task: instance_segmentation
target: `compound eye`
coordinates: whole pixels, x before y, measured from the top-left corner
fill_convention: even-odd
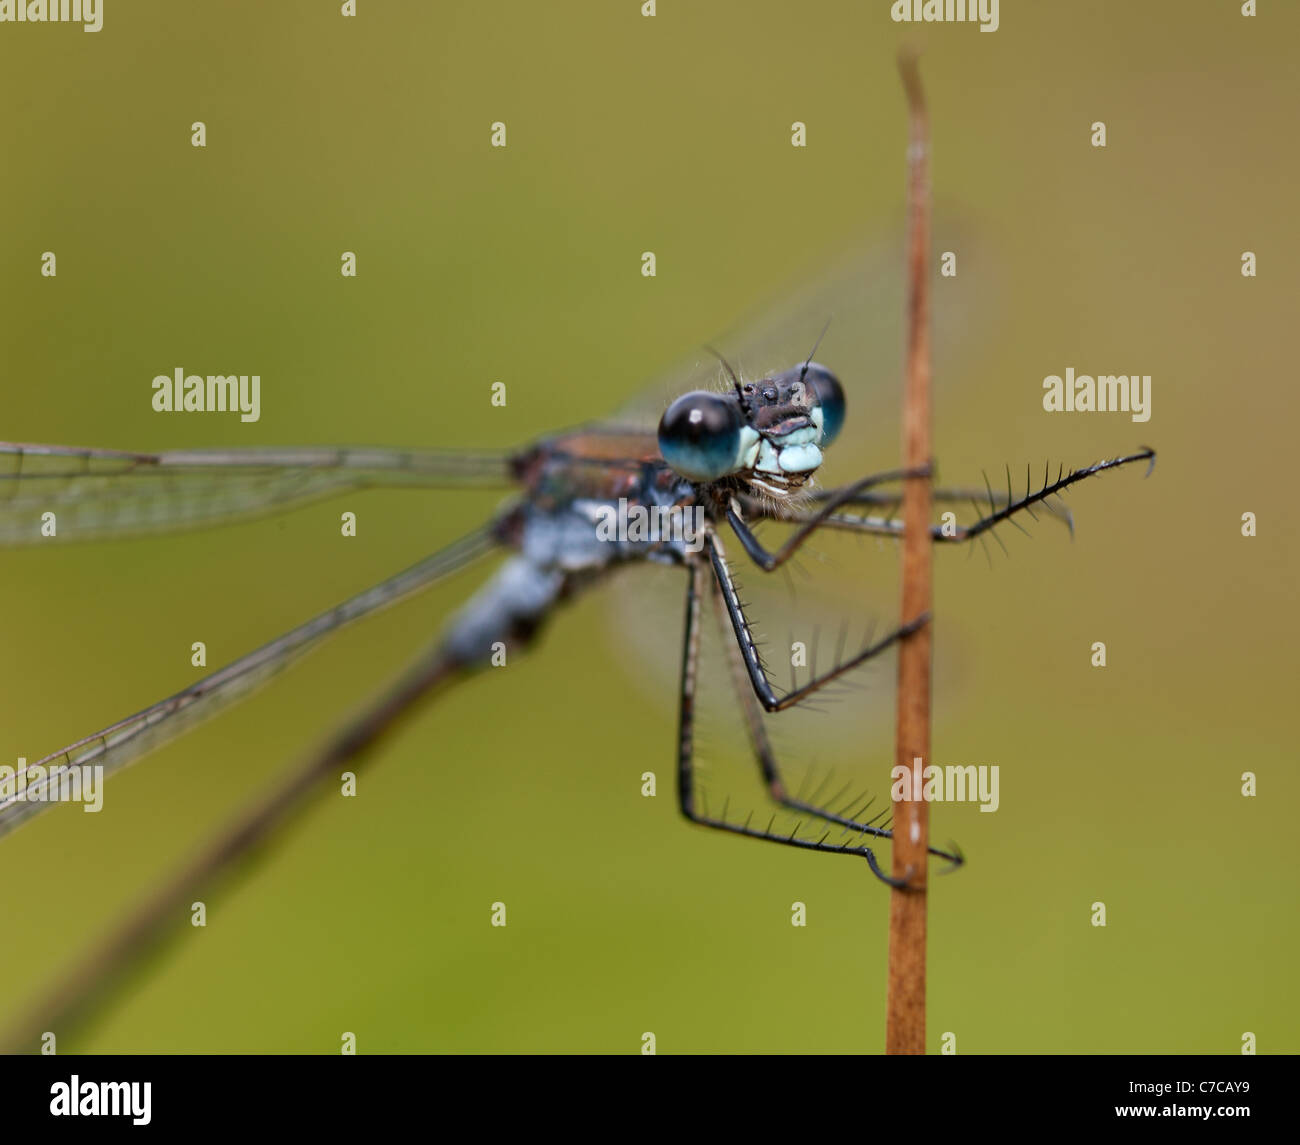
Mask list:
[[[838,435],[844,423],[846,408],[845,397],[841,386],[832,372],[813,362],[808,367],[804,380],[816,396],[822,412],[822,430],[818,445],[824,447],[830,444]]]
[[[682,396],[672,403],[662,417],[658,430],[658,442],[663,459],[678,473],[692,481],[715,481],[737,469],[743,423],[740,411],[734,398],[704,391],[697,391]]]

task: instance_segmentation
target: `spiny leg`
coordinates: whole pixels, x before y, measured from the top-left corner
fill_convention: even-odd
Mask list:
[[[911,477],[929,475],[928,466],[917,469],[889,471],[866,476],[853,484],[839,488],[817,512],[806,516],[799,527],[776,552],[769,552],[752,532],[736,509],[734,501],[728,504],[725,515],[728,522],[752,560],[765,571],[770,572],[786,563],[818,528],[840,508],[851,503],[853,498],[875,485]]]
[[[888,508],[892,511],[886,517],[873,519],[888,522],[894,521],[895,511],[901,507],[903,496],[901,491],[885,491],[867,490],[852,495],[847,501],[837,502],[841,508],[874,507]],[[931,492],[931,501],[936,504],[959,504],[965,506],[988,496],[987,484],[985,489],[936,487]],[[753,518],[783,519],[756,498],[745,495],[740,498],[742,506]],[[1040,506],[1050,515],[1073,527],[1072,510],[1058,499],[1058,503],[1047,501]],[[808,495],[809,502],[819,505],[838,496],[846,487],[814,490]],[[1007,493],[995,492],[991,508],[996,510],[1012,503],[1016,499],[1011,495],[1009,479]],[[826,521],[833,526],[840,520],[854,521],[862,519],[835,514]],[[812,514],[804,510],[792,520],[801,521],[808,519]],[[1030,491],[1030,469],[1026,469],[1026,493]],[[1037,517],[1030,508],[1030,517]]]
[[[1011,497],[1009,470],[1007,495],[994,494],[986,482],[985,498],[989,503],[989,512],[968,525],[954,527],[952,532],[946,533],[943,526],[931,525],[931,536],[936,543],[954,543],[972,540],[987,532],[997,540],[998,536],[990,531],[1006,520],[1024,531],[1013,516],[1023,510],[1034,516],[1032,506],[1039,504],[1063,517],[1073,532],[1073,521],[1068,511],[1052,505],[1046,500],[1081,480],[1135,461],[1148,460],[1154,465],[1155,451],[1145,447],[1137,453],[1097,462],[1092,465],[1066,473],[1062,468],[1054,482],[1046,472],[1043,484],[1037,492],[1031,492],[1027,481],[1026,494],[1018,498]],[[891,518],[857,517],[841,514],[810,513],[798,510],[774,509],[754,504],[755,515],[771,520],[800,524],[801,532],[814,523],[825,527],[867,534],[900,537],[903,531],[902,523]],[[977,514],[984,513],[972,495],[970,499]],[[952,500],[957,499],[958,491],[948,491]],[[827,502],[846,505],[856,502]]]
[[[769,796],[778,804],[791,811],[807,814],[857,833],[892,840],[892,831],[876,824],[890,813],[886,810],[866,821],[858,820],[874,799],[858,807],[857,801],[850,805],[851,815],[838,813],[815,803],[820,791],[815,791],[806,799],[799,795],[789,795],[763,721],[763,713],[747,685],[743,662],[735,645],[727,640],[720,591],[715,584],[711,598],[719,631],[728,652],[728,661],[733,688],[742,709],[748,738]],[[929,851],[932,855],[950,860],[943,873],[955,870],[965,863],[964,856],[955,846],[951,852],[930,846]],[[881,876],[890,886],[900,886],[906,883]],[[832,804],[840,799],[838,795],[829,800]]]
[[[828,843],[829,829],[819,840],[798,838],[799,823],[790,835],[771,833],[771,822],[763,829],[752,827],[749,820],[742,824],[729,822],[696,807],[696,792],[694,782],[694,716],[702,606],[708,587],[708,573],[702,563],[691,567],[688,587],[680,697],[678,757],[678,798],[680,811],[691,822],[725,832],[807,850],[856,855],[866,858],[872,872],[885,882],[896,885],[881,869],[872,850],[864,845],[850,846],[852,839],[840,844]]]
[[[797,704],[841,676],[884,651],[928,622],[929,614],[925,613],[901,626],[878,641],[869,644],[856,654],[829,671],[782,696],[777,696],[755,646],[749,622],[739,598],[717,534],[711,531],[706,536],[711,568],[732,625],[733,632],[756,696],[764,709],[770,712],[783,711]]]

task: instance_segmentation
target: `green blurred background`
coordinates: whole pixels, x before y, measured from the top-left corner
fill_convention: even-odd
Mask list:
[[[1161,450],[1155,475],[1117,474],[1072,494],[1080,535],[1042,525],[993,559],[939,552],[935,758],[1002,766],[1002,808],[936,807],[935,835],[960,840],[972,862],[931,893],[929,1045],[951,1030],[959,1052],[1235,1052],[1251,1030],[1262,1052],[1297,1051],[1295,764],[1296,541],[1285,505],[1296,397],[1289,337],[1296,301],[1295,5],[1268,4],[1251,20],[1232,2],[1001,3],[1001,28],[892,25],[887,2],[673,2],[644,19],[638,1],[360,3],[352,20],[333,1],[108,4],[102,29],[0,25],[0,437],[125,448],[312,443],[507,445],[611,410],[654,375],[852,241],[900,249],[905,121],[893,57],[904,40],[920,46],[933,115],[937,248],[958,232],[959,278],[936,282],[935,309],[966,315],[962,335],[939,347],[935,446],[948,482],[1053,459],[1077,464],[1149,443]],[[324,798],[236,889],[209,897],[208,927],[184,933],[60,1051],[335,1051],[348,1030],[362,1051],[635,1051],[649,1029],[662,1051],[879,1051],[883,1045],[887,896],[860,864],[727,839],[682,823],[670,795],[676,707],[669,678],[649,685],[599,593],[569,608],[532,656],[466,686],[411,722],[376,757],[355,800]],[[209,533],[7,552],[0,567],[0,760],[39,756],[188,684],[190,642],[206,639],[214,667],[421,556],[492,510],[496,494],[371,493]],[[56,811],[0,843],[0,1025],[7,1025],[144,893],[426,643],[473,573],[340,636],[269,688],[112,781],[103,816]],[[176,368],[262,375],[262,421],[155,415],[148,381]],[[1067,368],[1154,375],[1152,421],[1044,414],[1040,380]],[[840,477],[894,465],[898,456],[894,397],[843,458]],[[872,735],[845,764],[882,788],[892,748],[888,695]],[[866,549],[860,576],[894,577],[892,551]],[[362,516],[356,541],[337,537],[343,508]],[[849,385],[896,392],[897,370]],[[639,798],[642,771],[659,774],[660,798]],[[341,251],[358,252],[359,278],[339,277]],[[487,146],[492,121],[508,123],[508,149]],[[1258,252],[1259,278],[1239,275],[1241,251]],[[1109,667],[1089,667],[1092,641],[1108,643]],[[43,250],[57,252],[58,278],[38,275]],[[508,928],[487,925],[494,901],[508,903]],[[658,253],[658,277],[639,275],[641,251]],[[1107,122],[1108,147],[1088,145],[1093,120]],[[792,121],[808,124],[808,148],[790,147]],[[207,149],[189,146],[192,121],[207,123]],[[1242,512],[1258,514],[1259,537],[1240,537]],[[808,928],[789,925],[794,900],[808,903]],[[508,384],[507,408],[488,405],[492,382]],[[1240,796],[1244,770],[1258,773],[1258,797]],[[1108,927],[1089,925],[1095,900],[1107,903]],[[901,340],[901,313],[876,320]]]

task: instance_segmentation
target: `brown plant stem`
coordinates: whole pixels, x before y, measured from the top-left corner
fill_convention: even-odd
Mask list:
[[[923,1054],[926,1048],[925,1021],[928,806],[923,800],[907,799],[894,803],[893,876],[907,884],[891,891],[887,997],[886,1052],[892,1054]],[[931,457],[930,351],[929,336],[929,248],[928,119],[916,59],[906,54],[898,61],[909,108],[908,187],[909,242],[908,246],[907,343],[903,411],[903,467],[928,467]],[[930,758],[930,736],[932,624],[927,623],[902,640],[900,644],[895,765],[909,769],[914,781],[909,793],[920,790],[919,771]],[[932,547],[930,538],[931,480],[928,475],[905,478],[903,491],[902,588],[901,615],[905,622],[930,610],[932,598]]]

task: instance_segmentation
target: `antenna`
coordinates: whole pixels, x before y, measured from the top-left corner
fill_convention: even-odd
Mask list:
[[[832,319],[828,318],[816,340],[813,347],[804,363],[800,373],[799,381],[803,382],[811,362],[817,351],[831,323]]]
[[[737,395],[742,404],[742,412],[745,411],[744,396],[741,383],[735,371],[724,356],[712,346],[705,344],[704,349],[715,356],[723,366],[731,380]]]

